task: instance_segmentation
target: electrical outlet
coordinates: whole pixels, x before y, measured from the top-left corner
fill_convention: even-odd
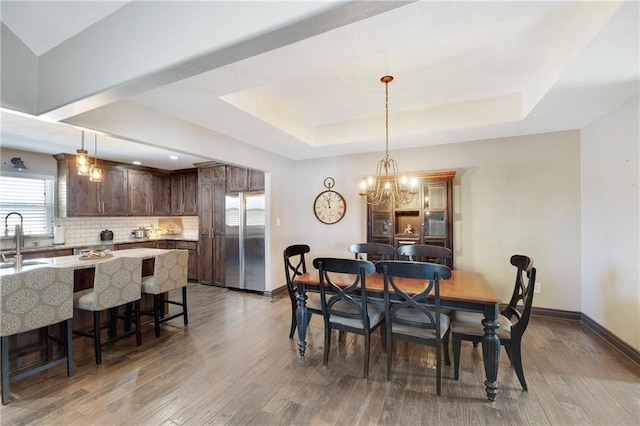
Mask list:
[[[536,282],[535,285],[534,289],[534,293],[541,293],[541,284],[540,282]]]

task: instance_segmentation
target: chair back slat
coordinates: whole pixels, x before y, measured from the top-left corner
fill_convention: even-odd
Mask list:
[[[356,243],[349,246],[348,251],[354,254],[355,259],[363,260],[362,255],[367,254],[367,260],[390,260],[394,258],[396,251],[392,245],[381,243]]]
[[[296,288],[294,284],[294,280],[296,276],[299,276],[307,272],[305,257],[305,254],[310,252],[310,246],[302,244],[298,244],[296,245],[292,245],[286,248],[283,253],[285,276],[288,292],[291,299],[295,301],[296,293]]]
[[[384,275],[384,285],[385,305],[387,309],[386,314],[392,323],[418,328],[440,330],[440,280],[451,278],[451,271],[447,266],[436,264],[406,261],[384,261],[376,264],[376,270]],[[407,294],[396,282],[396,278],[425,279],[426,288],[421,292],[414,295]],[[423,314],[419,321],[403,318],[403,312],[407,309],[412,309]],[[438,342],[440,333],[436,333]],[[428,300],[431,296],[433,301]]]
[[[313,262],[314,267],[319,270],[320,291],[322,307],[330,317],[334,315],[346,318],[362,320],[365,328],[369,329],[366,297],[366,276],[375,272],[375,265],[369,261],[354,259],[324,258],[316,258]],[[341,276],[341,281],[337,281],[335,274],[351,274],[350,284],[343,281],[344,275]]]
[[[521,255],[513,255],[510,260],[511,264],[517,268],[513,293],[509,303],[501,313],[506,317],[510,319],[514,317],[519,321],[522,319],[523,312],[525,305],[531,278],[530,274],[534,263],[533,259],[527,256]],[[533,286],[535,286],[535,274]]]
[[[450,264],[452,256],[452,251],[448,248],[440,246],[423,244],[414,244],[412,245],[403,245],[398,248],[398,254],[402,256],[407,256],[411,262],[412,261],[435,263],[446,265]]]

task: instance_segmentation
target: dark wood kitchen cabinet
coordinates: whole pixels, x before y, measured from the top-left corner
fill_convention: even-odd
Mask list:
[[[170,204],[171,215],[178,216],[194,216],[198,214],[198,176],[197,169],[188,169],[171,173],[171,200]]]
[[[167,216],[171,214],[171,175],[167,173],[154,172],[152,181],[152,204],[151,213],[155,216]]]
[[[128,205],[127,214],[133,216],[148,216],[151,212],[153,180],[153,176],[147,172],[135,170],[128,170]]]
[[[91,182],[88,176],[78,176],[75,164],[75,156],[67,154],[58,154],[54,156],[58,162],[58,217],[79,216],[126,216],[127,184],[127,170],[114,163],[103,161],[98,164],[103,172],[103,178],[101,183]]]
[[[226,178],[226,167],[217,163],[201,163],[196,165],[198,169],[198,221],[199,227],[198,250],[198,281],[202,284],[210,285],[225,286],[225,242],[224,211]]]
[[[139,170],[127,170],[128,190],[128,203],[127,214],[131,216],[170,215],[170,175],[167,173],[154,172]]]
[[[233,166],[227,166],[226,189],[227,193],[243,192],[260,191],[264,191],[264,172],[256,170],[249,169]]]

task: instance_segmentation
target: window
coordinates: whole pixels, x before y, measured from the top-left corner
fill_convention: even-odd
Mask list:
[[[15,177],[2,175],[0,179],[0,218],[5,218],[11,212],[18,212],[22,217],[24,235],[51,235],[53,231],[52,224],[54,217],[54,179],[50,177]],[[2,236],[13,236],[16,224],[20,224],[20,216],[12,215],[6,219],[7,226],[5,230],[3,222]]]

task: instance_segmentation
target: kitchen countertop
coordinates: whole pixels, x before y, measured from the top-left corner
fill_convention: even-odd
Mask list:
[[[37,261],[38,263],[23,266],[22,271],[40,268],[49,266],[56,267],[71,267],[76,269],[80,269],[92,267],[97,263],[107,261],[115,258],[126,257],[142,258],[145,259],[152,258],[159,254],[166,252],[168,250],[162,249],[137,248],[135,249],[129,249],[113,251],[109,252],[112,256],[104,258],[96,258],[81,260],[79,255],[62,256],[56,257],[33,259],[29,260],[29,262]],[[0,268],[0,277],[12,275],[18,272],[15,268]]]
[[[131,238],[109,241],[98,241],[92,244],[66,244],[31,247],[23,247],[22,253],[31,253],[43,251],[70,249],[93,247],[105,245],[112,245],[143,242],[154,241],[186,241],[197,242],[198,240],[197,235],[187,234],[189,235],[164,235],[159,237]],[[0,250],[0,254],[15,254],[15,248],[8,248],[10,249]]]

